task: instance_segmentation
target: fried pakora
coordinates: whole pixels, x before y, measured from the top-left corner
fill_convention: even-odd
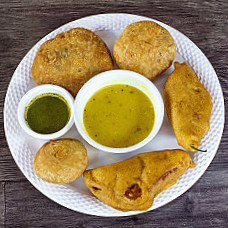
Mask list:
[[[123,31],[119,37],[114,44],[113,53],[116,62],[120,68],[137,72],[145,76],[149,79],[152,80],[162,73],[170,67],[175,57],[176,49],[174,40],[168,31],[157,23],[150,21],[141,21],[128,25]]]
[[[37,175],[44,180],[53,183],[66,183],[71,182],[75,180],[80,177],[86,168],[88,163],[87,151],[83,144],[79,141],[75,139],[60,139],[56,140],[52,140],[44,144],[38,151],[35,157],[34,164],[34,168]]]
[[[101,38],[91,31],[83,28],[74,28],[68,31],[59,34],[54,38],[42,44],[37,53],[32,66],[31,71],[34,80],[38,85],[43,84],[54,84],[65,88],[75,97],[77,93],[84,83],[92,77],[101,72],[113,69],[113,62],[109,51],[106,45]]]
[[[160,192],[175,184],[180,176],[184,174],[189,167],[194,168],[195,164],[191,159],[188,153],[182,150],[165,150],[163,151],[158,151],[139,154],[129,159],[116,163],[108,165],[85,171],[83,175],[85,184],[95,196],[108,205],[114,208],[122,211],[139,210],[146,210],[151,207],[154,199]]]
[[[201,83],[197,77],[191,69],[186,63],[181,64],[177,62],[174,62],[175,69],[166,82],[164,89],[164,98],[166,110],[168,117],[173,129],[177,139],[178,143],[182,147],[187,150],[194,151],[198,148],[201,140],[204,135],[209,131],[210,125],[210,118],[211,114],[212,106],[211,98],[209,93]]]

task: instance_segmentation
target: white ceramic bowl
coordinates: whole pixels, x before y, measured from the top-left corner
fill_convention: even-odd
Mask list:
[[[46,85],[41,85],[34,88],[28,91],[22,98],[19,103],[18,108],[18,120],[20,125],[26,133],[30,135],[35,138],[48,140],[51,139],[55,139],[63,135],[64,134],[72,127],[74,119],[73,117],[74,113],[73,110],[74,100],[72,96],[68,91],[61,87],[54,85],[48,84],[44,84]],[[56,93],[62,96],[67,102],[69,106],[70,110],[70,118],[68,122],[62,129],[57,132],[49,134],[43,134],[35,132],[31,129],[29,127],[26,122],[24,118],[25,107],[29,104],[32,99],[39,95],[43,94],[45,93]]]
[[[78,93],[75,100],[74,107],[74,116],[75,124],[81,136],[90,144],[96,148],[103,151],[115,153],[124,153],[132,151],[140,148],[145,145],[153,139],[158,132],[160,128],[163,121],[164,111],[164,107],[163,100],[159,92],[152,82],[145,77],[137,73],[131,71],[125,70],[112,70],[101,73],[94,77],[84,84]],[[83,118],[84,108],[87,102],[92,95],[97,91],[102,88],[114,84],[127,84],[133,86],[137,88],[147,95],[151,101],[154,107],[155,113],[155,120],[153,128],[150,134],[142,141],[132,146],[123,148],[114,148],[105,146],[98,143],[91,138],[87,133],[83,123]]]

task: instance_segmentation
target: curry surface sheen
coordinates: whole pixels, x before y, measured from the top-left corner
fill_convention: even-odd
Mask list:
[[[128,147],[137,144],[149,135],[154,125],[154,108],[152,103],[144,93],[135,87],[124,84],[118,84],[114,85],[108,86],[97,91],[88,101],[84,109],[83,119],[84,125],[89,136],[97,142],[105,146],[116,148]]]

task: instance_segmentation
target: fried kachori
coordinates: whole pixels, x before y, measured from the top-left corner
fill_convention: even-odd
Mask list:
[[[165,84],[164,91],[164,98],[166,110],[168,117],[173,129],[179,145],[187,150],[194,151],[198,148],[201,140],[204,135],[209,131],[210,125],[210,118],[211,114],[212,106],[211,98],[209,93],[201,83],[197,77],[191,69],[186,63],[182,63],[174,62],[175,69],[169,77]]]
[[[79,141],[75,139],[58,139],[56,140],[52,140],[44,144],[38,151],[35,157],[34,164],[34,168],[37,175],[44,180],[53,183],[67,183],[71,182],[75,180],[81,176],[85,170],[88,164],[87,151],[83,144]]]
[[[129,159],[116,163],[108,165],[85,171],[83,175],[85,184],[95,196],[108,205],[114,208],[122,211],[139,210],[147,210],[152,206],[154,198],[162,191],[175,184],[180,176],[184,174],[189,167],[194,168],[195,164],[191,159],[188,153],[182,150],[165,150],[161,151],[151,152],[139,154]]]
[[[150,21],[140,21],[135,23],[128,25],[123,31],[116,41],[113,48],[113,54],[117,64],[122,69],[134,71],[143,75],[152,80],[163,72],[170,67],[175,57],[176,49],[174,40],[168,31],[157,23]]]
[[[34,80],[38,85],[43,84],[54,84],[65,88],[75,97],[77,93],[84,83],[92,77],[101,72],[113,69],[113,63],[110,52],[102,39],[90,30],[83,28],[74,28],[70,30],[59,34],[54,38],[43,43],[39,49],[35,57],[31,70],[32,76]]]

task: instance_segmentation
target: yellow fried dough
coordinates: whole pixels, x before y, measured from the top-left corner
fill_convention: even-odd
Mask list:
[[[123,69],[134,71],[143,75],[152,80],[163,72],[170,67],[175,57],[176,49],[175,43],[172,37],[168,31],[164,28],[156,23],[151,21],[141,21],[134,23],[127,26],[116,41],[114,45],[113,52],[114,57],[119,67]]]
[[[151,207],[154,199],[160,192],[175,184],[180,176],[190,167],[195,167],[195,163],[191,159],[188,153],[182,150],[166,150],[162,151],[151,152],[139,154],[129,159],[116,163],[108,165],[85,171],[83,175],[85,184],[95,196],[108,205],[114,208],[122,211],[139,210],[146,210]]]
[[[38,85],[43,84],[54,84],[66,88],[74,97],[78,91],[85,82],[95,75],[101,72],[113,69],[113,62],[109,51],[102,39],[90,30],[82,28],[75,28],[66,32],[60,33],[54,38],[43,43],[39,49],[34,60],[31,71],[34,80]]]
[[[44,144],[38,151],[35,158],[34,163],[34,168],[37,175],[44,180],[53,183],[66,183],[71,182],[75,180],[82,175],[88,164],[87,153],[86,149],[83,144],[79,141],[74,139],[60,139],[56,140],[52,140]]]
[[[188,65],[185,63],[181,64],[177,62],[174,63],[175,69],[169,77],[165,85],[164,90],[164,95],[165,105],[168,117],[173,129],[179,145],[187,150],[194,151],[196,150],[193,148],[198,148],[201,140],[203,136],[207,133],[210,127],[210,118],[211,114],[212,106],[211,98],[209,93],[204,87]]]

